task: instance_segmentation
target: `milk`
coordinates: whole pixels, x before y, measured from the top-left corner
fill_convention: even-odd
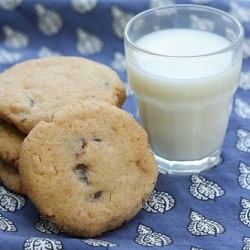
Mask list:
[[[231,52],[216,54],[208,56],[199,56],[226,48],[230,43],[227,39],[215,34],[204,31],[185,29],[170,29],[157,31],[138,39],[136,43],[140,48],[152,52],[148,54],[133,51],[127,52],[127,61],[128,81],[136,96],[140,120],[143,126],[148,133],[151,147],[155,154],[169,160],[185,161],[202,159],[221,148],[225,135],[232,103],[232,96],[237,89],[241,67],[241,60],[234,60]],[[168,56],[156,56],[156,54],[166,55]]]

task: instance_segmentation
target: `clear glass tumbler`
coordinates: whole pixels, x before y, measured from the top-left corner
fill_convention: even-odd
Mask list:
[[[244,34],[243,28],[239,22],[228,14],[217,9],[205,6],[191,5],[173,5],[164,7],[150,9],[135,16],[127,24],[124,35],[128,82],[136,97],[140,121],[142,125],[148,134],[150,145],[161,172],[177,174],[195,174],[211,168],[220,162],[221,150],[226,132],[231,109],[233,96],[238,86],[242,61],[242,45]]]

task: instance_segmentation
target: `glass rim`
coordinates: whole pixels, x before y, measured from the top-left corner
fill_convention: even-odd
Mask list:
[[[206,56],[211,56],[227,52],[238,46],[242,41],[244,37],[244,29],[240,21],[239,21],[231,15],[226,12],[216,8],[208,6],[192,4],[172,4],[170,5],[152,8],[141,12],[137,14],[128,21],[124,30],[124,41],[132,47],[135,51],[154,56],[162,57],[177,58],[194,58]],[[151,12],[158,11],[165,9],[192,9],[190,8],[194,8],[197,10],[205,10],[219,14],[227,17],[235,23],[238,28],[239,32],[239,33],[235,41],[231,43],[223,49],[217,50],[213,52],[195,55],[169,55],[157,53],[151,51],[143,48],[139,46],[129,38],[128,33],[129,30],[134,22],[135,21]],[[198,29],[201,31],[205,31],[207,30]]]

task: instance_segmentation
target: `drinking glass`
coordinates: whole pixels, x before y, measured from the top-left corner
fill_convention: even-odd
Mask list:
[[[150,146],[157,162],[160,172],[176,174],[195,174],[211,168],[219,164],[221,157],[221,150],[226,132],[231,110],[233,96],[238,86],[242,61],[242,45],[244,34],[243,27],[235,18],[224,12],[214,8],[198,5],[172,5],[146,10],[132,18],[127,24],[124,34],[125,53],[126,57],[128,82],[136,98],[140,122],[148,134]]]

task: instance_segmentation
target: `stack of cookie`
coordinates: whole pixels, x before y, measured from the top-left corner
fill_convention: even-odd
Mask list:
[[[58,57],[54,58],[31,60],[17,65],[1,74],[0,79],[0,176],[4,184],[13,191],[28,195],[42,215],[60,227],[65,232],[81,237],[94,237],[119,226],[130,219],[138,212],[153,190],[157,176],[157,169],[155,161],[148,149],[147,133],[136,123],[136,121],[120,108],[125,100],[125,91],[123,85],[115,72],[106,66],[86,59],[73,57]]]
[[[125,99],[125,90],[117,74],[107,67],[98,63],[78,57],[56,57],[54,58],[49,58],[32,60],[21,63],[7,70],[0,75],[0,160],[0,176],[4,184],[9,188],[16,192],[24,194],[23,188],[19,179],[18,169],[19,161],[19,153],[22,142],[28,133],[41,121],[51,122],[54,111],[61,107],[71,103],[86,99],[91,99],[102,100],[118,107],[121,107]]]

